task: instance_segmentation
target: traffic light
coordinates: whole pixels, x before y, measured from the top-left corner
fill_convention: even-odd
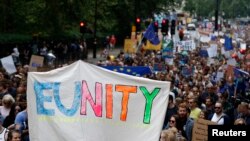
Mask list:
[[[137,17],[135,22],[136,24],[136,33],[141,32],[141,19]]]
[[[158,22],[156,20],[154,23],[154,30],[157,34],[158,32]]]
[[[163,19],[161,24],[162,26],[161,27],[161,31],[163,35],[164,33],[164,35],[168,34],[169,25],[169,21],[167,19]]]
[[[177,21],[173,20],[171,22],[171,32],[170,30],[172,36],[173,35],[175,34],[175,30],[176,22]]]
[[[86,26],[85,22],[81,21],[80,24],[80,33],[84,34],[86,31]]]

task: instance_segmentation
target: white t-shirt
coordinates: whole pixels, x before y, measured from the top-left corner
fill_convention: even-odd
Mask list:
[[[212,118],[211,121],[215,122],[219,125],[224,125],[224,117],[222,117],[224,114],[219,115],[219,116],[215,113],[214,113]]]
[[[0,134],[0,141],[7,141],[5,139],[6,135],[7,137],[8,129],[4,128],[2,132]]]
[[[9,115],[10,111],[11,110],[4,107],[5,106],[0,106],[0,113],[3,117],[4,119]]]

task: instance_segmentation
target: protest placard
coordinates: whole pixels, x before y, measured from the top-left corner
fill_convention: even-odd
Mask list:
[[[30,61],[29,67],[29,71],[37,71],[37,67],[42,67],[43,65],[44,57],[35,55],[32,55]]]
[[[199,119],[195,120],[193,128],[192,137],[192,141],[208,141],[208,125],[216,125],[216,123],[208,120],[201,119],[197,118]]]
[[[152,80],[119,73],[112,71],[81,61],[77,61],[71,65],[46,72],[29,72],[28,79],[27,93],[29,132],[30,140],[35,141],[155,141],[159,140],[160,135],[167,107],[168,98],[170,90],[170,82]]]
[[[2,65],[8,74],[12,74],[16,72],[17,71],[12,57],[11,55],[3,58],[1,58],[1,61]]]
[[[130,39],[125,39],[124,42],[124,52],[129,53],[134,53],[136,51],[137,45],[137,40],[132,39],[134,40]]]

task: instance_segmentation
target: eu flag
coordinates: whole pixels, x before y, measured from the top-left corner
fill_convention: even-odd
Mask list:
[[[146,30],[144,34],[144,38],[145,38],[150,41],[153,45],[157,45],[161,42],[160,41],[157,34],[156,34],[154,30],[154,26],[153,23],[151,23]]]
[[[237,79],[238,78],[244,75],[249,75],[249,73],[238,68],[234,68],[234,75]]]
[[[227,36],[225,36],[225,41],[224,45],[225,47],[225,51],[233,50],[232,40],[233,39]]]
[[[151,74],[152,73],[150,68],[145,66],[128,66],[124,67],[118,66],[102,66],[103,68],[117,72],[126,74],[131,75],[138,76],[142,76],[147,74]]]
[[[206,49],[202,49],[199,51],[199,55],[202,57],[209,57],[208,53]]]

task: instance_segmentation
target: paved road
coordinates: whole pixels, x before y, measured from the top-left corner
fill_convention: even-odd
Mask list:
[[[92,49],[89,49],[88,54],[88,59],[84,61],[91,63],[91,64],[95,64],[100,60],[106,60],[106,58],[102,57],[101,56],[101,55],[103,51],[103,49],[98,49],[97,51],[96,58],[93,58],[93,53]],[[116,48],[110,51],[110,55],[116,56],[121,52],[119,51],[123,50],[123,47],[119,46],[121,47],[116,47]]]

